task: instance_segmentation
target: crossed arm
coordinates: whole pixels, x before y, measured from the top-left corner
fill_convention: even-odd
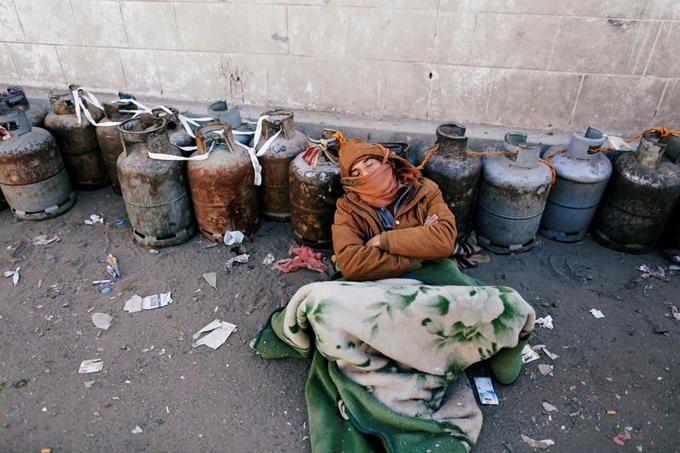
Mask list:
[[[371,280],[396,277],[420,268],[423,261],[443,261],[453,252],[456,236],[455,218],[444,201],[438,188],[435,185],[413,210],[417,211],[398,218],[403,220],[399,228],[377,234],[368,222],[354,211],[346,201],[342,200],[338,203],[333,230],[334,250],[344,277],[349,280]]]

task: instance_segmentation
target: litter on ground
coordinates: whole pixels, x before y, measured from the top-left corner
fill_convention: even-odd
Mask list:
[[[103,313],[92,313],[92,320],[95,326],[101,329],[107,330],[111,326],[111,322],[113,319],[113,317],[107,314]]]
[[[138,295],[133,295],[132,297],[125,302],[124,311],[131,313],[142,311],[142,298]]]
[[[84,221],[84,223],[90,225],[101,224],[105,223],[103,217],[96,214],[92,214],[89,218]]]
[[[41,245],[47,245],[54,242],[59,242],[60,238],[59,237],[55,235],[55,236],[49,239],[47,239],[47,235],[41,235],[37,236],[32,239],[32,243],[34,246]]]
[[[203,274],[203,278],[205,279],[208,284],[216,290],[216,272],[209,272],[211,273],[207,273]]]
[[[545,328],[552,329],[553,329],[553,321],[552,317],[549,315],[547,316],[536,319],[535,323],[540,326]]]
[[[244,264],[248,263],[248,262],[250,255],[246,254],[243,254],[236,256],[227,260],[226,265],[227,268],[230,268],[234,266],[234,264],[239,263]]]
[[[311,248],[304,246],[299,247],[293,247],[289,250],[289,254],[296,255],[291,259],[278,265],[278,270],[285,273],[291,272],[306,268],[307,269],[323,273],[326,271],[326,265],[321,262],[322,254],[318,252],[314,252]]]
[[[219,348],[227,339],[236,328],[236,325],[216,319],[195,333],[192,338],[197,341],[192,343],[193,348],[201,345],[205,345],[215,349]],[[205,332],[207,334],[201,337]]]
[[[554,440],[550,439],[539,440],[535,440],[526,436],[522,434],[521,437],[523,441],[533,448],[546,449],[555,444]]]
[[[78,372],[80,374],[85,374],[98,372],[103,369],[103,362],[99,359],[89,359],[81,362]]]
[[[598,319],[603,318],[605,317],[601,311],[596,309],[591,309],[590,312],[594,317]]]

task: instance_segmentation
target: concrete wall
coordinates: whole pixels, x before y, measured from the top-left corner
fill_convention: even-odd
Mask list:
[[[361,114],[372,117],[403,118],[561,131],[582,130],[590,123],[610,133],[633,134],[652,125],[680,129],[680,0],[231,0],[139,1],[117,0],[0,0],[0,83],[65,90],[68,83],[78,83],[97,92],[114,93],[122,89],[137,95],[199,102],[224,97],[232,103]]]

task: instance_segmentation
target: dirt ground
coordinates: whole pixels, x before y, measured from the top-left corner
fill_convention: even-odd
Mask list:
[[[263,261],[269,252],[277,259],[286,258],[293,239],[291,223],[265,222],[247,247],[252,260],[227,270],[225,262],[237,254],[224,244],[208,248],[209,242],[198,235],[183,245],[152,253],[134,244],[129,225],[115,226],[125,215],[124,201],[108,188],[93,192],[79,192],[75,208],[57,218],[40,222],[18,222],[8,209],[0,212],[0,271],[9,271],[21,266],[19,283],[13,287],[12,277],[0,279],[0,331],[3,337],[0,352],[0,414],[5,414],[0,439],[1,452],[37,452],[48,446],[55,452],[310,452],[304,390],[309,360],[262,360],[248,345],[272,310],[304,284],[325,279],[326,275],[305,270],[284,275]],[[488,283],[514,287],[535,307],[538,317],[553,316],[554,329],[537,327],[531,341],[560,356],[552,361],[542,350],[540,359],[525,365],[520,381],[510,387],[495,385],[501,405],[483,407],[484,423],[475,453],[507,452],[502,443],[509,440],[517,453],[537,451],[521,440],[521,433],[534,439],[553,439],[549,452],[680,452],[680,367],[678,361],[680,325],[671,314],[671,304],[680,308],[680,275],[669,275],[669,281],[641,278],[640,265],[668,267],[658,251],[637,257],[602,248],[589,237],[577,244],[562,244],[542,238],[533,251],[518,255],[493,255],[491,261],[466,272]],[[235,323],[239,329],[218,350],[192,346],[192,334],[214,319]],[[124,302],[135,294],[142,296],[172,291],[173,304],[158,309],[132,313],[123,312]],[[111,252],[118,260],[122,276],[105,295],[90,281],[109,278],[101,259]],[[77,374],[81,360],[100,358],[104,368],[99,373]],[[90,317],[98,311],[115,317],[108,331],[95,327]],[[32,238],[43,234],[60,240],[47,245],[32,245]],[[633,437],[621,447],[607,437],[627,432]],[[85,225],[84,220],[94,213],[103,215],[105,225]],[[207,284],[202,274],[217,272],[217,291]],[[468,370],[469,376],[488,375],[483,363]],[[555,367],[547,376],[538,371],[540,363]],[[590,309],[601,310],[605,318],[595,319]],[[542,403],[552,404],[556,409],[548,413]]]

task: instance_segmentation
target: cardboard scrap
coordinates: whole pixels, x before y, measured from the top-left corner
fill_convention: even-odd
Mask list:
[[[82,361],[80,365],[78,373],[81,374],[85,374],[97,372],[101,371],[103,368],[103,362],[99,359],[90,359]]]
[[[535,345],[533,348],[537,351],[542,350],[552,361],[560,357],[558,355],[551,352],[544,346],[546,345]]]
[[[531,362],[540,358],[540,355],[536,352],[535,348],[532,348],[529,344],[525,345],[521,353],[522,355],[522,360],[523,364],[526,364]]]
[[[474,381],[478,394],[481,404],[486,405],[498,405],[499,403],[497,396],[493,387],[492,380],[488,377],[474,377]]]
[[[216,290],[216,272],[209,272],[211,273],[207,273],[203,274],[203,277],[208,283],[211,286]]]
[[[192,338],[195,340],[192,344],[193,347],[197,347],[201,345],[205,345],[215,349],[219,348],[227,339],[236,328],[236,325],[216,319],[204,327],[194,334]],[[201,334],[209,332],[201,338]]]
[[[590,312],[594,317],[598,319],[603,318],[605,317],[601,311],[596,309],[591,309]]]
[[[131,313],[142,311],[142,298],[138,295],[133,295],[130,299],[125,302],[124,311]]]
[[[554,369],[553,365],[539,364],[539,371],[543,376],[551,374]]]

